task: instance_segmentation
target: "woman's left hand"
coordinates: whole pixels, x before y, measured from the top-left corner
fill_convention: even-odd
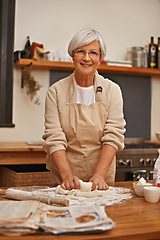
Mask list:
[[[93,176],[92,178],[90,178],[89,182],[92,182],[92,190],[97,190],[95,189],[100,190],[107,190],[109,188],[107,184],[103,178],[103,177],[99,175],[97,175]]]

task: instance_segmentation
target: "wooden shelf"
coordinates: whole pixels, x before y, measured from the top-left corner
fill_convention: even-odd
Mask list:
[[[54,70],[63,71],[72,71],[74,70],[74,66],[72,62],[61,62],[51,61],[41,60],[25,59],[21,59],[15,63],[15,68],[21,68],[31,63],[33,69]],[[101,73],[108,73],[126,75],[130,75],[149,76],[160,76],[160,69],[141,68],[135,67],[129,67],[113,66],[109,66],[106,64],[100,64],[98,68],[98,71]]]
[[[73,63],[69,62],[59,62],[43,60],[24,59],[20,59],[20,60],[16,62],[14,66],[17,68],[21,68],[25,66],[30,64],[30,63],[32,64],[32,68],[35,69],[53,70],[68,71],[72,71],[74,70],[74,66]]]

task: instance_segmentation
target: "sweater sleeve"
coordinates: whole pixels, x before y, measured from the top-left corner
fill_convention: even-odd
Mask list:
[[[124,147],[124,141],[125,125],[126,123],[124,119],[123,110],[123,102],[122,95],[120,87],[116,84],[112,82],[112,84],[110,84],[110,90],[109,88],[110,96],[109,109],[108,116],[104,129],[104,134],[102,138],[101,139],[102,144],[108,144],[114,147],[119,151],[123,149]]]
[[[45,103],[45,132],[43,136],[43,138],[45,141],[43,146],[45,151],[49,154],[51,155],[54,152],[60,150],[65,150],[67,146],[67,141],[64,133],[62,129],[59,116],[58,103],[58,93],[55,87],[54,89],[53,87],[48,90]]]

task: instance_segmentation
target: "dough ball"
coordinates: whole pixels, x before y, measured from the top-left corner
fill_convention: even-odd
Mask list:
[[[81,180],[79,180],[80,184],[80,191],[85,192],[87,192],[91,191],[92,187],[92,182],[84,182]]]
[[[55,194],[56,193],[64,195],[67,195],[69,191],[70,190],[65,190],[60,186],[62,185],[58,185],[55,190]]]

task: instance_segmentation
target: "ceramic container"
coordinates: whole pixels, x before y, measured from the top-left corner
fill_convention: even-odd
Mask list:
[[[144,196],[146,201],[150,203],[157,203],[159,201],[160,197],[160,188],[158,187],[152,186],[154,187],[146,187],[145,185],[144,190]]]
[[[144,187],[148,187],[146,186],[151,187],[153,186],[153,185],[149,183],[147,183],[143,185],[138,184],[138,182],[133,182],[133,187],[135,192],[137,196],[142,197],[144,197]]]

